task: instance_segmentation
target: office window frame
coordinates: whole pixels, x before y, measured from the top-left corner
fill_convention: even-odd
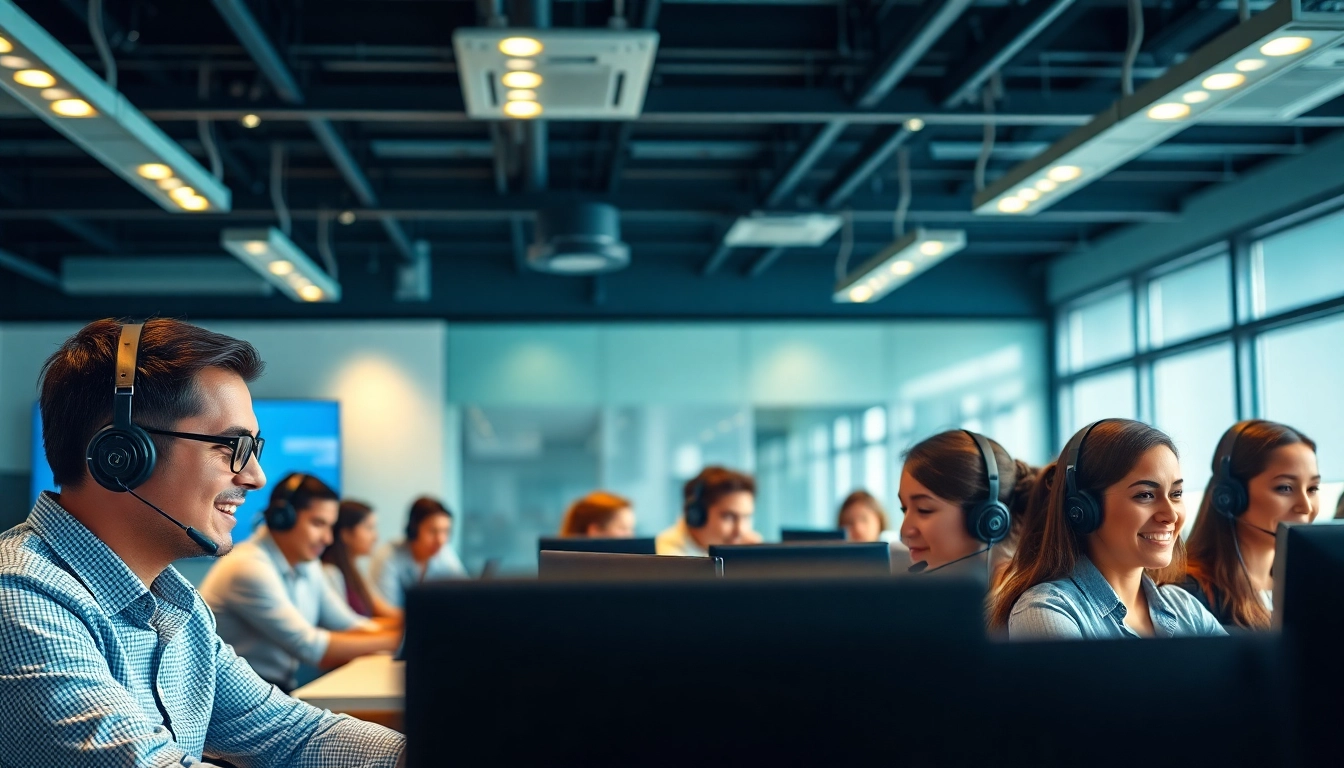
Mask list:
[[[1063,416],[1060,405],[1078,379],[1131,367],[1135,369],[1135,400],[1138,419],[1152,424],[1156,410],[1154,364],[1161,360],[1231,341],[1233,352],[1236,419],[1258,418],[1264,414],[1257,340],[1264,333],[1344,313],[1344,293],[1312,304],[1255,317],[1252,255],[1257,241],[1344,211],[1344,197],[1339,197],[1256,227],[1249,228],[1206,247],[1130,273],[1102,287],[1092,289],[1058,303],[1053,310],[1050,339],[1055,347],[1050,379],[1053,452],[1057,454],[1069,435],[1060,435]],[[1230,272],[1229,295],[1232,322],[1229,327],[1163,346],[1152,346],[1149,326],[1151,282],[1175,271],[1227,255]],[[1069,314],[1091,303],[1107,299],[1121,292],[1130,292],[1134,309],[1130,331],[1134,355],[1083,368],[1076,367],[1069,354]]]

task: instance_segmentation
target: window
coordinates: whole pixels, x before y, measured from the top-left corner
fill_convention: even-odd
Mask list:
[[[1134,368],[1125,368],[1114,371],[1078,379],[1071,385],[1061,403],[1061,445],[1079,429],[1089,423],[1104,418],[1137,418],[1137,410],[1135,402],[1136,384],[1136,373]]]
[[[1254,243],[1251,252],[1251,279],[1254,315],[1259,319],[1344,294],[1344,258],[1341,254],[1340,243],[1344,238],[1344,212],[1340,212],[1276,234]]]
[[[1151,281],[1148,288],[1149,342],[1151,347],[1162,347],[1225,329],[1232,325],[1232,303],[1230,257],[1224,254],[1163,275]]]
[[[1236,421],[1234,356],[1231,342],[1226,342],[1162,359],[1154,363],[1154,425],[1168,434],[1177,445],[1184,482],[1186,514],[1185,531],[1189,531],[1198,509],[1202,495],[1211,475],[1212,455],[1223,432]]]
[[[1261,395],[1264,417],[1299,428],[1315,441],[1323,480],[1330,483],[1344,480],[1344,360],[1339,353],[1344,347],[1344,316],[1337,315],[1330,318],[1267,332],[1258,340]],[[1331,517],[1332,509],[1321,511],[1321,517]]]
[[[1134,300],[1132,291],[1125,290],[1082,303],[1066,312],[1064,318],[1065,330],[1061,340],[1064,371],[1076,372],[1132,355],[1134,351],[1133,329],[1134,321]]]

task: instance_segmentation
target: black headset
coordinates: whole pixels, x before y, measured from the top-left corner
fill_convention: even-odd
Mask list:
[[[1077,476],[1080,454],[1086,439],[1097,425],[1114,419],[1103,419],[1092,423],[1075,434],[1066,447],[1062,455],[1066,461],[1064,469],[1066,486],[1065,507],[1065,516],[1073,530],[1079,534],[1084,535],[1094,532],[1101,526],[1103,515],[1101,503],[1089,491],[1078,489]]]
[[[94,433],[86,449],[86,463],[91,477],[102,487],[115,492],[125,492],[140,486],[150,478],[156,465],[156,450],[148,433],[132,422],[132,403],[137,365],[138,349],[143,324],[127,324],[122,326],[117,351],[114,381],[113,423]]]
[[[999,499],[1000,483],[999,471],[992,444],[984,435],[968,430],[963,430],[975,443],[983,460],[988,491],[988,495],[985,500],[977,502],[966,502],[963,506],[966,527],[971,536],[989,545],[1000,542],[1007,536],[1010,528],[1011,516],[1008,507]]]
[[[270,504],[264,512],[264,519],[270,531],[287,531],[293,528],[297,523],[298,513],[292,502],[293,496],[308,477],[305,473],[294,473],[280,486],[276,490]]]
[[[683,509],[685,522],[688,527],[697,529],[705,526],[708,521],[708,511],[704,504],[704,485],[703,474],[693,480],[684,500]]]
[[[1249,492],[1245,482],[1233,476],[1231,469],[1232,455],[1239,437],[1255,420],[1249,420],[1236,423],[1224,433],[1217,447],[1211,501],[1213,509],[1220,515],[1230,520],[1234,520],[1247,511],[1249,504]]]

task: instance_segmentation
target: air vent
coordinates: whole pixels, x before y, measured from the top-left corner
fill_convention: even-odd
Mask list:
[[[828,241],[841,225],[841,216],[830,214],[771,215],[763,214],[754,214],[750,216],[738,218],[724,238],[724,244],[735,247],[816,247]]]
[[[646,30],[579,29],[462,28],[454,32],[454,48],[468,115],[474,119],[495,120],[517,117],[537,117],[550,120],[627,120],[639,117],[658,45],[658,33]],[[536,52],[526,56],[504,54],[507,40],[535,41]],[[512,111],[507,108],[511,100],[539,105],[539,111]],[[514,87],[507,84],[510,74],[530,84],[526,87]]]

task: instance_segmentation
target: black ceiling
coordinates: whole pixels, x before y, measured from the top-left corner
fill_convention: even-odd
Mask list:
[[[285,186],[296,241],[311,252],[320,226],[341,211],[355,211],[354,224],[329,224],[346,299],[339,304],[310,307],[283,299],[71,298],[6,272],[0,319],[28,319],[156,312],[203,317],[437,316],[450,318],[1024,316],[1043,315],[1042,264],[1119,226],[1178,217],[1182,198],[1276,156],[1294,153],[1344,123],[1341,99],[1284,126],[1197,126],[1036,217],[1010,220],[975,217],[969,210],[985,121],[979,83],[997,67],[1003,87],[993,104],[995,144],[988,179],[1065,134],[1117,98],[1128,24],[1124,0],[884,0],[678,1],[632,0],[619,4],[634,27],[651,21],[662,39],[642,117],[633,123],[548,122],[544,144],[528,124],[472,121],[465,114],[452,53],[452,30],[480,24],[488,8],[468,0],[244,0],[299,91],[277,93],[274,72],[264,73],[216,7],[230,0],[105,0],[105,16],[124,95],[203,162],[197,120],[212,120],[234,200],[230,215],[168,215],[39,120],[0,108],[0,248],[56,273],[64,256],[221,254],[218,231],[225,226],[266,226],[276,221],[267,182],[274,144],[286,149]],[[892,240],[898,143],[909,151],[913,192],[909,224],[966,229],[967,249],[881,302],[866,307],[830,303],[839,237],[820,248],[775,252],[717,247],[735,216],[758,209],[850,211],[857,262]],[[560,199],[608,200],[618,206],[634,262],[626,271],[598,279],[531,274],[518,262],[537,208]],[[1145,37],[1135,74],[1142,83],[1235,22],[1235,2],[1144,0]],[[99,72],[82,0],[32,0],[18,5]],[[427,240],[433,255],[433,298],[427,304],[394,301],[394,272],[406,243]],[[550,4],[552,26],[604,26],[615,9],[610,0]],[[525,0],[505,9],[513,24],[526,25],[536,6]],[[925,130],[903,137],[900,124],[913,116],[926,121]],[[338,168],[332,137],[355,167]],[[254,130],[239,124],[245,113],[262,118]]]

